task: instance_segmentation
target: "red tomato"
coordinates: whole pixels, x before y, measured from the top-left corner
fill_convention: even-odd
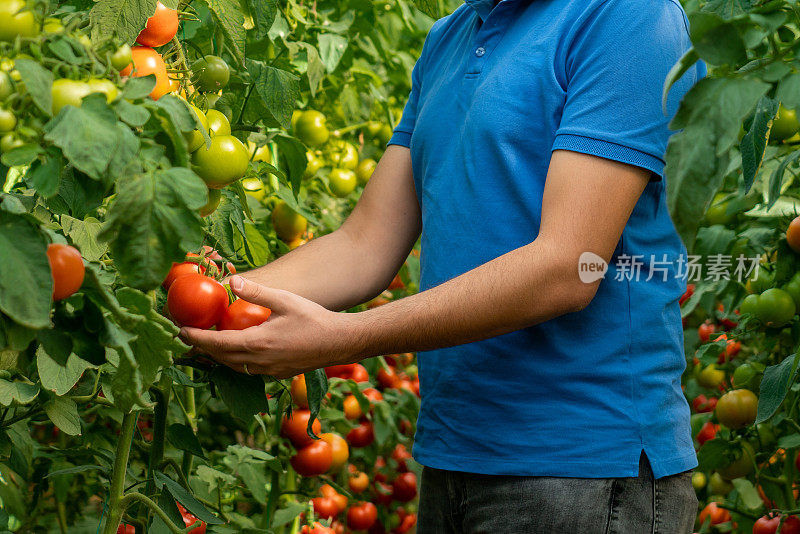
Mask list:
[[[162,283],[162,287],[166,290],[168,290],[172,284],[177,278],[186,274],[193,274],[197,273],[201,274],[205,274],[205,268],[196,263],[190,262],[184,262],[180,263],[173,263],[173,264],[166,278]]]
[[[705,395],[701,394],[696,397],[692,402],[692,406],[695,412],[700,413],[708,413],[713,411],[717,403],[717,398],[713,397],[709,399]]]
[[[178,325],[207,329],[218,323],[228,306],[228,294],[223,285],[211,278],[198,273],[193,274],[187,274],[176,279],[170,287],[167,298],[167,304],[170,315]]]
[[[338,534],[333,528],[324,526],[320,522],[315,522],[313,527],[309,527],[308,525],[304,525],[301,530],[301,534]]]
[[[374,442],[374,432],[372,423],[368,421],[364,421],[357,427],[349,431],[346,437],[347,442],[354,448],[362,448],[368,446]]]
[[[85,274],[85,267],[80,253],[76,248],[62,244],[55,243],[49,244],[46,252],[50,266],[53,283],[53,291],[52,296],[55,301],[64,299],[75,293],[81,286],[83,282]]]
[[[698,327],[698,335],[701,342],[705,343],[709,341],[710,337],[716,330],[716,326],[709,321],[706,321]]]
[[[358,383],[369,382],[369,377],[368,372],[364,366],[360,364],[355,364],[348,378],[353,380]]]
[[[685,301],[689,299],[694,293],[695,289],[695,285],[693,284],[688,284],[685,293],[680,297],[679,301],[679,305],[683,305]]]
[[[411,472],[405,472],[398,475],[392,483],[392,495],[393,499],[402,502],[408,502],[414,499],[417,494],[417,479],[415,474]]]
[[[728,510],[721,508],[719,508],[715,502],[711,502],[701,511],[698,517],[701,526],[710,519],[710,525],[718,525],[722,523],[728,522],[731,520],[731,516]]]
[[[317,440],[312,443],[300,449],[290,460],[292,466],[298,474],[309,477],[323,474],[329,470],[333,460],[331,448],[329,444],[322,440]]]
[[[775,534],[781,521],[782,516],[779,514],[768,514],[758,519],[755,523],[753,529],[753,534]],[[800,519],[795,515],[786,517],[780,530],[781,534],[800,534]]]
[[[721,317],[720,322],[723,326],[725,328],[729,330],[735,328],[738,324],[738,323],[726,317]],[[721,302],[717,306],[717,310],[722,314],[726,313],[725,312],[724,306]],[[739,311],[734,309],[734,314],[738,315]]]
[[[383,395],[379,391],[374,388],[368,388],[362,391],[363,395],[373,403],[379,401],[383,400]]]
[[[156,84],[149,96],[155,100],[170,92],[172,88],[169,79],[164,61],[160,54],[151,48],[143,46],[136,46],[132,48],[133,63],[121,71],[119,75],[126,76],[143,77],[151,74],[155,75],[156,80]]]
[[[346,364],[342,365],[329,366],[325,368],[326,375],[330,378],[334,377],[343,378],[349,378],[352,373],[354,368],[356,364]]]
[[[176,35],[179,25],[179,20],[177,11],[166,7],[159,0],[154,15],[148,18],[146,24],[145,29],[141,31],[136,40],[137,43],[149,47],[157,47],[162,46],[169,42]]]
[[[337,504],[332,498],[326,497],[317,497],[311,499],[315,514],[322,519],[332,519],[338,515],[339,511]]]
[[[392,290],[401,289],[405,287],[404,283],[400,277],[399,272],[393,279],[389,285],[387,289]]]
[[[374,524],[377,519],[377,509],[374,504],[367,502],[362,502],[361,504],[353,506],[347,511],[347,523],[350,528],[356,530],[364,530],[369,528]]]
[[[408,451],[405,445],[398,443],[393,450],[391,456],[398,464],[398,471],[403,472],[407,471],[406,459],[412,459],[412,455]]]
[[[374,487],[375,492],[374,503],[387,507],[392,503],[393,498],[392,496],[393,490],[390,484],[377,480],[378,476],[376,473],[375,480]]]
[[[412,513],[405,516],[401,518],[400,524],[392,530],[392,534],[405,534],[411,531],[412,528],[416,525],[417,519],[417,515]]]
[[[271,309],[247,301],[243,299],[238,299],[231,304],[226,309],[217,325],[217,330],[243,330],[250,327],[257,326],[265,322],[271,314]]]
[[[377,382],[383,387],[389,389],[395,389],[400,388],[401,378],[394,368],[389,367],[387,368],[381,368],[377,374]]]
[[[719,355],[718,359],[718,363],[722,364],[733,359],[737,355],[741,348],[741,342],[734,340],[728,340],[727,336],[726,334],[722,334],[713,340],[716,341],[727,340],[725,350]]]
[[[183,507],[180,503],[176,503],[179,510],[182,516],[185,526],[188,527],[196,522],[197,518]],[[199,526],[189,531],[189,534],[205,534],[206,530],[206,522],[201,521]]]
[[[117,534],[135,534],[135,528],[133,525],[127,524],[120,524],[117,529]]]
[[[386,482],[387,479],[385,474],[381,471],[386,467],[386,460],[382,456],[376,458],[374,465],[374,473],[373,478],[378,482]],[[391,490],[390,486],[388,490]]]
[[[301,409],[292,411],[291,417],[284,416],[281,426],[281,435],[289,439],[294,445],[298,449],[308,445],[315,441],[307,432],[308,421],[311,415],[309,410],[305,409]],[[315,435],[321,434],[321,422],[316,418],[312,425],[312,429]]]
[[[715,424],[708,420],[701,428],[698,433],[696,438],[699,444],[702,445],[707,441],[715,438],[716,434],[720,428],[718,424]]]
[[[336,505],[338,512],[342,512],[346,509],[348,501],[347,497],[344,495],[339,493],[334,487],[329,484],[325,484],[320,487],[320,493],[322,496],[333,500]],[[335,458],[335,452],[334,455]]]

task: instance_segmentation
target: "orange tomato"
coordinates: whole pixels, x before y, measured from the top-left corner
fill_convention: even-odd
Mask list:
[[[162,46],[170,41],[176,35],[179,25],[179,18],[176,10],[168,8],[159,1],[156,7],[155,13],[147,20],[145,28],[141,31],[136,40],[138,44],[149,47],[157,47]]]
[[[786,232],[786,238],[789,245],[794,251],[800,253],[800,216],[793,219],[789,225]]]
[[[290,391],[293,401],[301,408],[308,408],[307,388],[304,375],[296,375],[292,381]]]
[[[325,433],[320,434],[320,438],[325,441],[331,446],[333,461],[330,470],[333,471],[337,471],[343,467],[349,458],[349,448],[346,440],[339,435],[334,433]]]
[[[339,513],[345,510],[347,506],[348,500],[346,496],[339,493],[334,487],[329,484],[325,484],[320,487],[320,493],[323,497],[328,498],[333,500],[336,505],[337,513]]]
[[[709,519],[712,526],[731,521],[731,515],[727,509],[719,508],[715,502],[711,502],[701,511],[698,517],[701,527]]]
[[[348,480],[348,486],[350,490],[354,493],[361,493],[366,490],[369,484],[369,478],[366,473],[357,471],[356,473],[351,473]]]
[[[167,74],[166,66],[161,55],[152,48],[143,46],[136,46],[132,48],[133,63],[119,73],[123,76],[143,77],[151,74],[155,75],[156,80],[156,84],[150,95],[155,101],[172,90],[170,80]]]
[[[64,299],[75,293],[81,286],[83,282],[85,274],[85,267],[80,252],[75,248],[67,245],[54,243],[55,244],[49,244],[46,252],[50,266],[53,280],[53,289],[52,296],[55,301]]]
[[[348,395],[344,400],[344,405],[343,409],[346,418],[352,420],[357,419],[363,415],[363,413],[356,397],[352,395]]]

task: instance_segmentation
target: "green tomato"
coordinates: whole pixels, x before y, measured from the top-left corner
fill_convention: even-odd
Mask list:
[[[772,122],[772,126],[770,130],[769,137],[769,142],[780,142],[790,138],[800,130],[800,123],[797,117],[796,110],[784,108],[781,104],[777,113]]]
[[[290,121],[290,126],[293,132],[296,128],[296,125],[303,112],[300,110],[295,109],[294,111],[293,109],[292,115]]]
[[[798,272],[787,282],[783,288],[785,291],[791,295],[797,309],[800,309],[800,272]]]
[[[17,123],[17,119],[15,115],[12,111],[2,108],[0,108],[0,133],[5,133],[13,131],[15,128]]]
[[[231,135],[231,128],[230,123],[225,115],[219,111],[214,109],[209,109],[206,113],[206,118],[207,118],[209,134],[212,136],[223,135]]]
[[[218,189],[230,184],[243,177],[248,168],[249,156],[246,148],[240,140],[230,135],[220,135],[211,138],[211,142],[209,147],[202,146],[192,154],[192,162],[196,173],[205,181],[209,188]]]
[[[760,293],[774,286],[774,275],[772,272],[768,271],[761,266],[760,265],[756,276],[748,279],[745,286],[748,293]]]
[[[765,325],[769,327],[776,328],[782,327],[791,322],[795,314],[796,310],[795,302],[790,294],[782,289],[777,288],[773,288],[765,291],[759,295],[750,295],[743,300],[740,306],[740,312],[753,314],[756,317]]]
[[[311,152],[306,152],[308,163],[303,177],[309,178],[313,177],[321,168],[325,166],[325,163],[323,159],[318,157]]]
[[[253,176],[255,177],[244,178],[241,183],[246,194],[253,197],[260,202],[264,201],[267,193],[263,183],[260,178]]]
[[[728,202],[723,200],[727,196],[722,193],[717,193],[714,197],[710,206],[706,213],[705,220],[708,225],[726,225],[735,220],[735,214],[727,214]]]
[[[691,482],[693,487],[696,491],[700,491],[706,486],[707,482],[707,476],[702,472],[698,471],[693,473]]]
[[[323,144],[328,140],[330,133],[326,125],[326,119],[325,115],[318,111],[312,110],[301,112],[295,123],[294,130],[295,135],[307,146],[318,146]]]
[[[335,168],[330,171],[329,178],[330,190],[336,197],[345,197],[351,193],[355,188],[357,184],[357,178],[354,172],[348,169],[343,169]]]
[[[384,124],[378,134],[378,138],[383,145],[386,145],[390,140],[393,134],[393,129],[389,124]]]
[[[729,494],[734,488],[730,481],[726,480],[719,473],[713,472],[709,480],[709,488],[711,493],[724,496]]]
[[[336,141],[333,145],[333,149],[329,152],[328,157],[332,167],[347,169],[355,171],[358,165],[359,160],[357,148],[349,142],[343,141]]]
[[[368,139],[372,139],[376,138],[379,134],[383,124],[378,121],[369,121],[366,126],[365,131],[365,137]]]
[[[730,464],[718,470],[719,475],[726,480],[731,480],[749,475],[754,469],[754,463],[755,453],[753,447],[747,442],[742,442],[742,447]]]
[[[372,175],[376,167],[377,163],[374,159],[368,158],[368,159],[361,160],[355,170],[357,177],[359,185],[365,186],[368,182]]]
[[[131,64],[133,60],[132,55],[132,49],[128,44],[124,44],[117,49],[111,56],[110,61],[112,66],[118,71],[122,71]]]
[[[226,86],[229,80],[230,74],[230,69],[226,62],[220,57],[211,55],[207,55],[194,64],[193,69],[196,77],[194,83],[197,90],[201,92],[215,92],[220,90]]]
[[[215,109],[215,106],[220,97],[220,95],[216,93],[209,93],[205,95],[205,102],[206,100],[207,109]]]
[[[193,152],[203,146],[205,142],[204,136],[202,134],[199,130],[194,130],[189,132],[185,132],[184,136],[187,142],[187,147],[190,152]],[[205,115],[200,109],[193,105],[187,103],[204,130],[208,131],[209,128],[208,121]]]
[[[107,103],[110,103],[116,99],[118,95],[118,90],[114,83],[106,79],[90,79],[87,83],[91,89],[91,93],[101,93],[105,94]]]
[[[713,390],[723,383],[725,376],[725,372],[722,370],[717,368],[715,364],[710,364],[699,372],[697,379],[698,383],[702,386]]]
[[[736,368],[733,375],[733,385],[737,388],[744,388],[758,393],[760,382],[760,373],[749,363],[743,363]]]
[[[24,142],[20,139],[13,133],[7,133],[0,138],[0,153],[6,153],[16,148],[23,146]]]
[[[64,31],[64,27],[60,19],[49,17],[45,19],[42,30],[46,33],[60,33]]]
[[[3,0],[0,4],[0,41],[14,41],[18,36],[23,37],[33,37],[39,34],[39,28],[33,12],[27,8],[27,3],[23,0]]]
[[[0,101],[4,101],[15,92],[15,87],[10,75],[5,71],[0,70]]]
[[[217,208],[219,206],[222,194],[220,189],[208,189],[208,201],[199,211],[201,217],[206,217],[214,212]]]
[[[54,116],[58,114],[65,105],[71,105],[76,107],[80,107],[85,96],[91,94],[92,90],[88,83],[67,79],[58,79],[53,82],[51,91],[52,97],[52,112]]]

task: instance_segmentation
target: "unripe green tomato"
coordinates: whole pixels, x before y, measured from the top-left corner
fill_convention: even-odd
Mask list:
[[[267,193],[263,182],[257,177],[249,177],[243,179],[241,183],[246,194],[253,197],[260,202],[264,201]]]
[[[303,177],[309,178],[313,177],[321,168],[325,166],[325,163],[323,159],[318,157],[311,152],[307,152],[308,163]]]
[[[727,496],[734,488],[731,482],[725,479],[718,473],[714,471],[711,475],[709,479],[709,488],[710,492],[716,495]]]
[[[355,174],[352,170],[335,168],[330,171],[329,178],[330,189],[333,195],[339,197],[345,197],[351,193],[355,188],[357,184],[357,179]]]
[[[757,417],[758,400],[757,396],[751,391],[746,389],[735,389],[724,394],[717,402],[714,412],[717,419],[721,424],[731,429],[737,429],[745,427],[753,423]]]
[[[111,65],[118,71],[122,71],[132,63],[132,49],[128,44],[124,44],[117,49],[111,56]]]
[[[379,133],[383,125],[378,121],[369,121],[366,126],[364,133],[367,139],[372,139],[376,137]]]
[[[77,40],[87,49],[91,49],[93,48],[93,44],[89,36],[85,34],[81,33],[77,33]]]
[[[695,490],[699,491],[706,487],[707,482],[707,478],[704,472],[697,471],[693,473],[692,478],[692,485]]]
[[[0,133],[5,133],[10,132],[14,130],[17,124],[17,118],[13,112],[3,108],[0,108]]]
[[[34,13],[27,6],[25,0],[3,0],[0,4],[0,41],[14,41],[18,36],[23,37],[33,37],[39,34],[39,28]]]
[[[52,112],[54,116],[58,114],[63,107],[70,105],[77,107],[81,106],[83,98],[91,93],[92,91],[88,83],[67,79],[58,79],[53,82],[51,91],[52,97]]]
[[[757,303],[756,315],[761,322],[770,327],[777,328],[784,326],[793,320],[796,310],[795,304],[791,295],[787,292],[778,288],[772,288],[765,291],[758,297]]]
[[[724,193],[717,193],[714,197],[706,213],[705,220],[708,225],[726,225],[735,220],[735,213],[727,214],[728,202],[723,200],[726,196]]]
[[[200,208],[199,212],[202,217],[206,217],[213,213],[216,210],[220,203],[222,194],[220,189],[208,189],[208,202],[204,206]]]
[[[190,152],[193,152],[203,146],[205,142],[204,136],[202,134],[199,130],[195,130],[183,133],[187,143],[187,147]],[[208,121],[206,115],[198,108],[192,104],[188,104],[190,108],[202,126],[205,131],[209,130]]]
[[[775,443],[776,439],[775,433],[772,427],[769,423],[758,423],[756,429],[759,436],[755,439],[751,440],[751,443],[757,450],[762,448],[766,449],[770,447]]]
[[[192,161],[195,172],[204,180],[209,188],[221,188],[234,182],[244,176],[249,164],[249,156],[246,148],[240,140],[230,135],[219,135],[211,138],[211,142],[209,147],[202,146],[192,154]]]
[[[384,124],[378,134],[378,137],[382,144],[385,145],[389,142],[393,134],[393,129],[389,124]]]
[[[787,282],[783,288],[786,292],[790,294],[795,303],[796,309],[800,309],[800,272],[798,272]]]
[[[6,153],[16,148],[23,146],[24,142],[20,139],[13,133],[7,133],[0,138],[0,153]]]
[[[350,143],[345,141],[338,141],[333,144],[333,149],[329,152],[328,157],[332,167],[347,169],[355,171],[359,163],[358,151],[356,147]]]
[[[733,383],[734,387],[748,389],[757,393],[760,382],[760,374],[750,363],[744,363],[735,369],[733,376]]]
[[[328,140],[330,133],[326,125],[326,116],[317,110],[308,110],[301,113],[295,122],[294,132],[298,139],[306,145],[312,147],[322,145]]]
[[[60,19],[49,17],[45,19],[42,30],[46,33],[60,33],[64,31],[64,27]]]
[[[769,135],[769,142],[779,142],[790,138],[800,130],[800,123],[797,117],[796,110],[786,108],[781,104],[776,116],[773,120]]]
[[[118,90],[114,83],[106,79],[91,79],[87,82],[92,93],[102,93],[106,95],[106,100],[109,104],[116,99],[118,95]]]
[[[208,55],[194,63],[193,69],[195,76],[194,84],[196,89],[201,92],[215,92],[220,90],[226,86],[229,80],[230,74],[230,70],[226,62],[219,56]]]
[[[359,184],[363,186],[367,184],[373,173],[376,167],[377,163],[376,161],[370,158],[368,158],[359,162],[358,166],[356,168],[356,173]]]
[[[290,121],[290,126],[293,132],[296,128],[296,124],[303,112],[300,110],[295,109],[294,111],[293,109],[292,115]]]
[[[214,109],[209,109],[206,113],[206,118],[207,118],[209,134],[212,136],[223,135],[231,135],[231,128],[230,123],[225,115],[219,111]]]
[[[713,390],[723,383],[725,377],[725,373],[723,370],[717,369],[716,365],[711,364],[701,370],[697,378],[698,383],[702,386]]]
[[[279,201],[274,206],[271,215],[271,219],[277,236],[284,242],[290,242],[295,240],[301,238],[307,229],[307,219],[295,211],[287,204],[283,201]]]
[[[220,97],[220,95],[216,93],[209,93],[205,95],[205,99],[207,107],[207,109],[214,109],[216,104]]]
[[[5,71],[0,70],[0,101],[4,101],[13,94],[15,87],[10,75]]]
[[[735,459],[728,465],[718,470],[719,475],[726,480],[731,480],[749,475],[754,469],[754,465],[755,453],[753,447],[747,442],[742,442],[740,451]]]

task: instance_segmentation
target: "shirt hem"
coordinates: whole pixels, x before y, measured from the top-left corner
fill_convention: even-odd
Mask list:
[[[661,159],[645,152],[615,143],[579,135],[562,133],[557,134],[551,150],[567,150],[596,156],[611,160],[636,166],[650,171],[660,179],[663,175],[665,163]]]
[[[557,459],[546,461],[527,460],[509,461],[491,459],[487,457],[475,458],[456,456],[449,454],[445,457],[429,453],[415,443],[413,454],[414,459],[424,466],[444,470],[490,475],[545,476],[564,478],[612,478],[635,477],[639,476],[639,455],[641,450],[634,455],[635,459],[630,462],[598,462],[564,461]],[[698,466],[696,455],[693,451],[684,455],[663,460],[658,460],[648,456],[655,479],[688,471]]]

